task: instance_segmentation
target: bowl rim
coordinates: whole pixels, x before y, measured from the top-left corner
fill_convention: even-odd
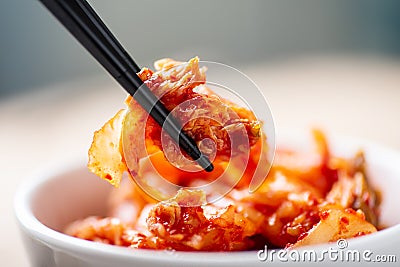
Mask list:
[[[122,260],[135,260],[149,261],[157,263],[174,262],[178,259],[183,263],[206,263],[227,262],[227,255],[229,255],[229,261],[234,261],[239,263],[260,262],[257,258],[257,251],[217,252],[194,252],[161,250],[141,249],[132,249],[128,247],[122,247],[94,242],[73,237],[54,230],[44,225],[34,216],[31,205],[31,201],[36,191],[48,181],[58,176],[72,171],[81,169],[85,166],[83,157],[66,162],[64,161],[55,163],[51,163],[35,171],[30,175],[19,185],[14,198],[14,213],[21,230],[30,237],[55,250],[63,251],[76,257],[81,258],[85,255],[90,256],[95,256],[99,258],[113,258],[117,257]],[[400,233],[400,223],[369,235],[347,240],[350,247],[364,247],[365,244],[370,244],[374,243],[377,235],[384,239],[391,238],[395,235]],[[357,138],[356,144],[360,143],[367,147],[381,151],[388,157],[394,157],[398,158],[400,163],[400,151],[363,139]],[[327,243],[316,245],[303,247],[298,249],[310,249],[320,250],[332,248],[332,243]],[[352,142],[353,138],[340,138],[341,142],[347,139],[348,142]],[[329,136],[330,143],[336,143],[337,137],[333,139]]]

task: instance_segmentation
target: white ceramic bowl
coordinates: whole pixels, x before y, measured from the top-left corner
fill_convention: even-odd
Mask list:
[[[108,183],[88,172],[83,160],[76,163],[54,166],[29,177],[25,183],[21,185],[15,198],[15,211],[21,229],[22,235],[32,266],[78,266],[83,267],[94,266],[98,267],[107,266],[245,266],[261,265],[266,266],[288,266],[288,262],[283,262],[276,258],[271,262],[263,262],[258,259],[256,251],[223,253],[197,253],[166,251],[136,250],[92,242],[71,237],[60,232],[67,224],[76,219],[91,215],[103,215],[106,197],[112,188]],[[347,155],[362,147],[365,151],[368,164],[368,169],[372,182],[382,193],[383,198],[381,219],[383,224],[389,227],[374,234],[349,240],[346,250],[371,251],[370,259],[374,260],[377,255],[394,255],[400,262],[400,196],[398,192],[400,187],[400,152],[359,140],[343,139],[337,139],[330,137],[331,146],[336,154]],[[283,142],[298,148],[305,145],[304,138],[286,138],[282,135],[278,135],[278,144]],[[306,248],[320,252],[327,249],[338,248],[335,243]],[[335,261],[328,258],[318,264],[335,264]],[[309,265],[306,260],[299,265]],[[360,264],[364,264],[366,260],[360,259]],[[335,260],[345,262],[346,260]],[[353,266],[354,262],[349,262]]]

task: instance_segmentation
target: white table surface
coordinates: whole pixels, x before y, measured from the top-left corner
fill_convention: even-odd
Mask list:
[[[304,128],[315,126],[340,134],[365,138],[400,150],[400,61],[376,58],[342,57],[318,57],[300,58],[277,63],[259,64],[242,70],[256,82],[269,101],[278,129],[289,128]],[[105,74],[99,77],[48,86],[38,91],[0,101],[0,177],[2,184],[0,188],[0,244],[1,266],[29,266],[19,234],[13,212],[13,197],[18,184],[35,169],[50,165],[54,162],[67,161],[76,157],[84,157],[90,144],[93,131],[97,129],[122,106],[126,94]]]

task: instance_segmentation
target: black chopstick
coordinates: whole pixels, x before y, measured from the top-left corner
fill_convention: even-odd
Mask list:
[[[169,112],[166,108],[136,74],[140,69],[134,61],[128,54],[95,12],[85,0],[40,0],[46,7],[70,32],[92,55],[118,82],[154,119],[188,155],[194,159],[203,169],[209,172],[213,170],[213,166],[209,159],[201,153],[194,140],[181,130],[182,128],[180,124]]]

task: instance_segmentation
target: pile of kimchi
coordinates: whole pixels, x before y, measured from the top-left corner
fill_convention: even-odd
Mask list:
[[[73,222],[66,228],[65,233],[83,239],[120,246],[147,249],[170,249],[182,251],[234,251],[258,249],[264,247],[293,248],[367,235],[377,231],[379,212],[379,196],[368,182],[363,153],[359,152],[351,158],[343,158],[332,155],[324,134],[317,130],[312,131],[314,144],[310,152],[305,153],[278,146],[271,169],[257,190],[250,194],[248,187],[255,168],[268,148],[261,146],[266,137],[263,133],[262,124],[251,111],[218,96],[206,86],[205,69],[199,67],[198,57],[184,63],[166,59],[155,62],[155,72],[144,67],[138,74],[143,81],[170,111],[187,100],[194,108],[181,109],[181,116],[192,116],[194,112],[207,113],[207,120],[199,116],[184,125],[182,129],[207,151],[207,144],[199,142],[205,138],[214,142],[214,172],[186,172],[176,167],[185,156],[174,152],[178,147],[172,142],[161,145],[161,129],[130,96],[126,101],[126,108],[121,110],[100,129],[95,133],[89,153],[89,169],[118,188],[111,193],[108,200],[109,206],[107,217],[92,216]],[[248,140],[249,157],[246,168],[240,177],[233,171],[228,174],[237,182],[232,189],[216,201],[208,202],[206,192],[184,188],[211,181],[225,170],[227,158],[235,154],[235,148],[230,146],[232,138],[241,139],[243,134]],[[182,186],[175,196],[162,201],[156,200],[147,194],[131,179],[141,175],[140,170],[143,157],[152,162],[160,175],[172,183]],[[227,116],[224,125],[216,123],[217,116]],[[169,153],[175,162],[174,166],[165,158],[165,153]],[[230,117],[228,110],[234,111],[235,116]],[[143,137],[137,134],[139,130],[145,132]],[[218,100],[219,105],[212,104]]]

